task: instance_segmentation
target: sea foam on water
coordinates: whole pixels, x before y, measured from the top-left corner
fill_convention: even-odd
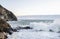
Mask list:
[[[49,28],[51,29],[55,32],[59,32],[60,30],[60,19],[55,19],[53,23],[51,24],[50,24]]]
[[[31,22],[33,23],[30,23],[30,27],[31,27],[35,30],[39,30],[48,31],[49,30],[48,26],[50,26],[46,23],[40,22],[39,23],[35,22]]]
[[[60,30],[60,19],[55,19],[53,23],[49,24],[42,22],[34,22],[30,23],[30,28],[31,26],[34,30],[38,30],[49,31],[50,29],[55,32],[59,32]]]
[[[28,29],[27,31],[25,30],[21,31],[21,30],[18,32],[14,32],[10,37],[9,35],[8,39],[60,39],[59,35],[60,37],[60,34],[55,32],[57,32],[60,30],[60,20],[59,19],[55,19],[57,20],[54,20],[54,22],[50,24],[49,24],[42,22],[32,22],[28,25],[34,29],[30,29],[33,30],[33,32],[29,31]],[[18,21],[17,23],[15,22],[10,22],[10,26],[11,24],[13,28],[17,26],[18,25]],[[49,32],[49,29],[52,29],[54,32]],[[34,32],[36,30],[37,30],[40,32]],[[44,30],[41,32],[39,30],[40,30]],[[46,33],[46,31],[47,31],[47,32]]]

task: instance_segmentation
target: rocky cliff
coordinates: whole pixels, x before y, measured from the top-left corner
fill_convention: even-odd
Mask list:
[[[17,19],[15,15],[13,13],[2,6],[0,4],[0,18],[1,18],[7,21],[17,21]]]

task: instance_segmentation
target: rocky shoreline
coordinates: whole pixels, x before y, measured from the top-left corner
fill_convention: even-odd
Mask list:
[[[12,31],[17,31],[11,27],[6,21],[17,21],[17,18],[13,13],[2,6],[0,4],[0,39],[6,39],[7,37],[7,32],[8,34],[12,34],[11,30]]]

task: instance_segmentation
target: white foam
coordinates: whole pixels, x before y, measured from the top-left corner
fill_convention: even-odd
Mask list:
[[[55,19],[53,23],[49,24],[41,22],[37,23],[38,22],[34,22],[30,23],[30,27],[33,27],[34,30],[40,30],[49,31],[49,29],[53,30],[55,32],[59,32],[60,30],[60,19]]]
[[[30,27],[33,27],[34,30],[43,30],[48,31],[49,30],[48,26],[50,26],[46,23],[40,22],[39,23],[35,22],[31,23],[30,22]]]
[[[9,37],[8,39],[60,39],[59,34],[58,33],[50,32],[33,32],[25,31],[27,32],[23,31],[25,32],[16,32],[10,36]]]
[[[56,32],[60,31],[60,19],[55,19],[53,23],[51,24],[50,24],[49,28]]]
[[[42,22],[38,22],[40,23],[34,22],[30,23],[30,27],[34,28],[33,29],[34,30],[40,30],[40,29],[45,31],[41,31],[37,32],[32,31],[32,29],[31,30],[22,30],[18,32],[14,32],[11,36],[8,37],[8,39],[60,39],[59,35],[60,37],[60,34],[59,33],[55,33],[59,31],[60,31],[60,19],[55,19],[53,23],[49,24]],[[18,25],[18,23],[14,22],[9,23],[14,27]],[[49,32],[49,28],[50,29],[51,29],[55,32]],[[46,32],[47,30],[48,32]]]

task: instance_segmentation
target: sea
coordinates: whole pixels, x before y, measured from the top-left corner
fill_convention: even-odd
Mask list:
[[[18,21],[8,21],[8,22],[11,26],[13,28],[21,27],[25,27],[28,26],[32,28],[33,29],[21,29],[17,31],[19,32],[13,32],[13,34],[11,35],[8,34],[8,38],[6,39],[60,39],[60,15],[46,15],[48,16],[44,15],[38,16],[39,15],[35,16],[21,16],[17,17],[18,19]]]

